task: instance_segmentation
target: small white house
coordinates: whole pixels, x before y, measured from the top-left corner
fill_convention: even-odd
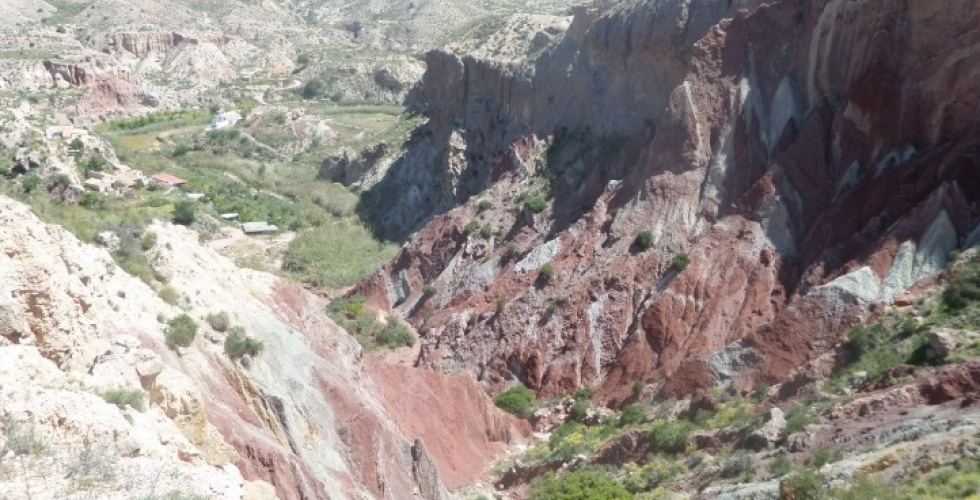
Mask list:
[[[215,116],[210,124],[205,128],[208,130],[217,130],[231,127],[235,125],[244,118],[242,116],[238,111],[234,111],[234,110],[221,113]]]

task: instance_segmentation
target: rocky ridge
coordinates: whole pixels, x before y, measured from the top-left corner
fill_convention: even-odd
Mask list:
[[[427,73],[411,99],[430,121],[414,133],[407,152],[362,199],[362,212],[376,216],[380,232],[398,236],[421,229],[394,262],[355,291],[402,313],[425,334],[419,365],[472,372],[493,389],[519,381],[547,396],[598,383],[603,400],[623,403],[638,380],[662,396],[680,396],[722,384],[746,390],[757,384],[782,382],[799,367],[837,344],[849,326],[874,314],[911,286],[942,271],[949,252],[966,244],[977,226],[974,124],[969,118],[977,101],[971,28],[979,13],[969,4],[883,6],[834,2],[644,2],[626,9],[611,2],[578,7],[568,32],[538,58],[520,63],[438,51],[427,55]],[[550,199],[543,207],[527,202],[538,195]],[[435,296],[422,293],[423,284],[437,288]]]
[[[81,498],[93,491],[105,499],[172,491],[233,498],[448,498],[444,484],[457,485],[474,480],[506,445],[521,441],[524,428],[495,409],[469,375],[446,376],[365,360],[360,346],[326,317],[323,301],[300,287],[269,275],[239,268],[201,246],[187,229],[161,224],[148,228],[157,238],[150,252],[155,273],[181,294],[176,306],[163,301],[151,287],[121,271],[104,250],[83,245],[63,229],[43,224],[22,205],[4,198],[0,210],[0,273],[5,284],[0,306],[0,356],[4,359],[0,440],[7,450],[0,485],[5,496],[40,498]],[[216,330],[205,318],[220,311],[228,312],[232,323],[266,345],[263,354],[234,361],[221,348],[227,333]],[[199,323],[200,333],[189,347],[167,348],[163,321],[186,313]],[[418,416],[424,414],[427,423],[444,419],[462,427],[449,448],[440,426],[419,426]],[[138,395],[139,402],[116,403],[112,391]],[[39,481],[51,467],[70,472]],[[85,476],[70,471],[86,466]]]

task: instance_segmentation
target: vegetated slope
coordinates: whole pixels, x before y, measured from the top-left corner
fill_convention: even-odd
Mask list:
[[[423,334],[419,365],[470,371],[494,388],[519,380],[544,394],[566,393],[583,385],[600,384],[599,398],[619,403],[632,397],[634,382],[651,384],[659,396],[679,396],[727,383],[740,389],[786,381],[800,367],[837,344],[848,327],[892,302],[912,285],[943,270],[948,252],[977,242],[978,152],[975,115],[978,110],[978,11],[972,2],[882,4],[826,1],[701,2],[596,3],[577,8],[569,31],[536,59],[521,63],[436,51],[427,55],[428,70],[410,102],[430,120],[415,132],[404,155],[362,199],[362,210],[376,217],[379,232],[399,236],[418,231],[399,256],[357,291],[379,304],[402,311]]]
[[[268,274],[242,269],[197,243],[197,234],[178,226],[155,224],[136,236],[146,252],[156,290],[120,269],[107,251],[83,244],[64,229],[42,223],[23,205],[0,196],[0,359],[6,360],[0,370],[0,450],[0,497],[9,498],[140,498],[169,493],[239,499],[250,490],[256,498],[300,499],[375,498],[448,498],[440,476],[453,485],[474,480],[506,444],[520,441],[524,429],[494,407],[469,375],[444,376],[362,359],[363,349],[327,317],[323,301],[298,286]],[[447,453],[444,428],[460,425],[452,453]],[[432,426],[421,430],[414,419],[422,415]],[[396,398],[390,385],[417,398]]]

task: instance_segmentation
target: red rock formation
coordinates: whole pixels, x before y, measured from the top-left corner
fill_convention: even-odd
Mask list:
[[[567,392],[578,386],[601,383],[601,398],[616,402],[629,398],[634,380],[660,384],[664,395],[682,395],[723,382],[746,388],[759,381],[776,382],[839,341],[846,328],[944,265],[946,256],[976,224],[980,184],[976,117],[980,104],[980,34],[975,29],[980,13],[974,2],[863,4],[833,0],[810,2],[781,0],[736,11],[713,1],[696,2],[690,10],[660,3],[643,4],[632,11],[581,11],[564,40],[527,68],[440,53],[429,55],[429,71],[414,98],[432,117],[405,158],[453,158],[447,137],[463,138],[463,164],[433,160],[429,171],[395,169],[388,175],[401,189],[384,193],[393,208],[380,224],[394,230],[477,194],[494,202],[491,212],[477,213],[475,200],[432,220],[391,264],[359,289],[377,303],[401,309],[426,335],[419,363],[447,370],[468,369],[494,388],[515,377],[546,394]],[[551,208],[539,215],[523,209],[514,194],[534,190],[534,174],[547,163]],[[464,235],[460,229],[476,218],[500,232],[500,243]],[[527,155],[526,144],[542,138],[552,145],[548,154]],[[547,262],[556,271],[550,283],[535,282],[536,270]],[[688,253],[692,263],[681,272],[670,268],[673,255]],[[650,249],[637,249],[632,240],[642,230],[651,231]],[[435,284],[440,293],[426,300],[420,292],[423,284]],[[450,175],[439,187],[427,188],[424,181]]]

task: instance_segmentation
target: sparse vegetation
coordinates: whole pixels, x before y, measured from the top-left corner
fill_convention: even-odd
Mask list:
[[[540,213],[544,211],[547,207],[547,200],[543,195],[538,193],[527,196],[524,200],[524,206],[529,210],[534,213]]]
[[[529,389],[522,385],[517,385],[506,390],[495,397],[494,400],[495,405],[505,411],[519,417],[525,418],[529,416],[534,408],[536,400],[534,393]]]
[[[422,292],[424,296],[429,297],[433,296],[437,294],[438,290],[433,284],[427,284],[422,287]]]
[[[0,449],[0,457],[11,453],[16,456],[25,455],[43,455],[49,451],[49,447],[47,443],[32,425],[27,425],[8,415],[0,419],[0,430],[2,430],[3,445]]]
[[[394,256],[397,249],[395,245],[378,241],[362,226],[344,222],[320,227],[315,231],[303,232],[289,244],[282,269],[300,281],[319,288],[339,288],[353,284],[371,275],[381,264]]]
[[[339,325],[357,338],[360,344],[366,348],[379,347],[389,348],[412,347],[415,342],[415,337],[408,328],[393,316],[389,316],[386,322],[378,321],[377,314],[366,309],[363,297],[356,296],[336,299],[327,307],[328,315]]]
[[[479,200],[478,207],[478,212],[481,213],[485,212],[493,208],[493,202],[487,199]]]
[[[190,346],[197,334],[198,326],[194,320],[186,314],[182,314],[168,321],[168,325],[166,329],[165,338],[167,344],[170,348],[181,347],[185,348]]]

